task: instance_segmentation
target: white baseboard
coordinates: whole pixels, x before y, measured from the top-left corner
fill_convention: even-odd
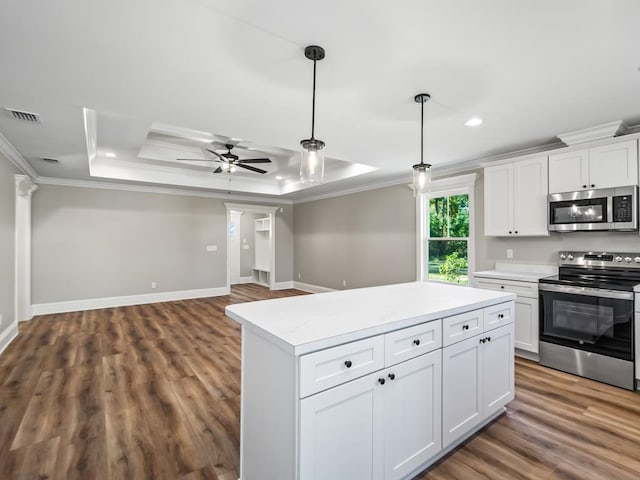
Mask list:
[[[226,287],[201,289],[143,294],[126,296],[79,300],[38,304],[32,305],[32,315],[39,315],[108,308],[170,301],[218,296],[230,294],[230,290]]]
[[[2,354],[8,345],[17,337],[18,333],[18,326],[14,323],[7,328],[0,335],[0,354]]]
[[[287,281],[283,282],[275,282],[271,289],[274,290],[294,289],[295,288],[295,282],[291,281]]]
[[[336,290],[326,287],[314,285],[296,281],[294,281],[294,288],[304,291],[312,293],[322,293],[334,291]]]
[[[233,280],[232,285],[241,284],[251,283],[255,283],[255,281],[252,276],[248,276],[244,277],[238,277],[240,278],[236,281],[234,281]]]

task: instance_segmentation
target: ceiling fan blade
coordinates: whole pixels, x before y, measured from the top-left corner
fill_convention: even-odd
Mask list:
[[[251,158],[249,159],[242,159],[237,162],[238,163],[271,163],[271,160],[268,158]]]
[[[220,167],[217,168],[217,169],[212,172],[215,173],[219,173],[223,172],[223,169]]]
[[[239,167],[243,168],[259,173],[264,174],[268,172],[265,170],[260,169],[252,166],[239,163],[234,164]]]
[[[221,154],[211,149],[207,148],[203,149],[215,155],[221,160],[228,163],[228,159],[226,158]]]

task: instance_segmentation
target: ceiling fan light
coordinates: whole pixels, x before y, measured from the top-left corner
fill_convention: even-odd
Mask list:
[[[413,186],[414,196],[417,196],[425,194],[429,192],[431,181],[431,164],[420,163],[420,164],[413,165]]]

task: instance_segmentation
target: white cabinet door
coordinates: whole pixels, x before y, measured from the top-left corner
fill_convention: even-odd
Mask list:
[[[549,188],[549,193],[558,193],[576,191],[589,188],[589,151],[585,149],[559,154],[549,155],[548,162]]]
[[[539,310],[538,299],[518,296],[515,302],[515,347],[529,352],[538,353],[539,349],[538,345],[539,333],[539,317],[538,319]]]
[[[442,351],[438,350],[402,363],[385,370],[387,381],[383,387],[385,402],[385,480],[402,479],[441,450],[442,428],[441,410],[442,392]],[[325,478],[352,478],[347,476]]]
[[[483,419],[496,412],[514,398],[514,346],[513,323],[487,332],[482,337],[486,340],[481,344],[482,356],[482,405]]]
[[[482,334],[443,348],[443,449],[471,430],[483,420],[482,407],[482,388],[483,376],[481,355],[484,344],[479,341],[486,334]]]
[[[490,236],[507,236],[513,232],[513,165],[510,164],[493,167],[484,168],[484,187],[485,235]]]
[[[300,478],[306,480],[348,479],[357,480],[383,479],[384,448],[384,408],[382,395],[384,386],[378,382],[381,373],[374,373],[306,398],[300,401]]]
[[[589,175],[590,179],[589,188],[608,188],[621,186],[638,185],[638,159],[637,140],[631,140],[633,141],[621,142],[589,149]]]
[[[548,201],[547,197],[548,191],[548,166],[547,157],[543,156],[513,163],[514,221],[514,235],[526,236],[548,235]]]

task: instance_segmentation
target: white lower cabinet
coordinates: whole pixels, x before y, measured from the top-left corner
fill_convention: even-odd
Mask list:
[[[447,347],[443,349],[443,376],[446,380],[443,384],[443,447],[446,448],[503,407],[514,398],[514,336],[513,323],[489,331]]]
[[[442,350],[437,350],[301,400],[300,415],[300,478],[305,480],[350,479],[402,479],[441,450],[441,387],[442,383],[441,360]]]

